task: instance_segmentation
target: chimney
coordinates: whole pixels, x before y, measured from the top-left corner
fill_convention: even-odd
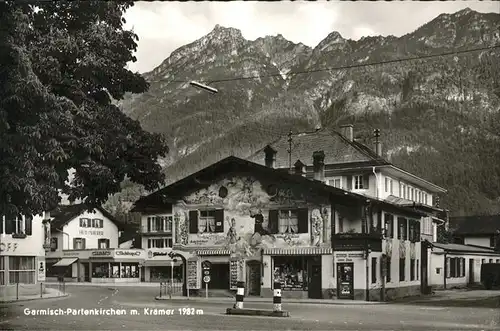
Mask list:
[[[374,130],[375,144],[375,150],[376,154],[380,157],[382,157],[382,147],[380,139],[380,129],[376,129]]]
[[[353,126],[352,124],[346,124],[348,125],[343,125],[340,127],[341,131],[341,133],[344,137],[350,141],[354,141]]]
[[[299,160],[298,159],[294,165],[295,169],[295,172],[293,172],[297,175],[306,176],[306,173],[305,164],[304,164]]]
[[[267,145],[264,150],[265,156],[265,165],[266,167],[275,168],[276,166],[276,157],[277,151],[273,149],[270,145]]]
[[[323,181],[324,181],[325,173],[325,168],[324,163],[325,153],[322,151],[317,151],[313,152],[313,162],[314,176],[314,180]]]

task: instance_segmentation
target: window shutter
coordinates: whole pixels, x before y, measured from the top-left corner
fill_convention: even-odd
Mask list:
[[[32,235],[32,216],[29,216],[25,217],[25,231],[26,235]]]
[[[73,238],[73,249],[76,249],[76,246],[77,238]]]
[[[369,175],[367,174],[365,175],[363,175],[363,188],[365,189],[369,189]]]
[[[80,239],[82,240],[82,249],[86,249],[86,239],[84,238]]]
[[[353,177],[351,176],[347,176],[346,185],[346,189],[348,190],[352,190],[352,185]]]
[[[198,233],[198,211],[196,210],[191,210],[193,211],[189,211],[189,233],[193,234]]]
[[[298,209],[298,233],[308,233],[309,227],[309,216],[308,209],[306,208],[300,208],[302,209]]]
[[[397,223],[397,239],[401,239],[402,235],[402,223],[400,218],[398,216]]]
[[[218,209],[216,210],[215,211],[215,232],[224,232],[224,209]]]
[[[4,225],[3,227],[4,222],[3,217],[0,217],[0,234],[3,234],[4,232]]]
[[[278,233],[279,213],[279,211],[277,210],[270,210],[269,213],[269,218],[268,223],[269,231],[272,233]]]
[[[13,230],[13,224],[11,219],[9,219],[6,215],[5,220],[5,233],[8,234],[12,234]]]
[[[420,221],[416,220],[418,221],[415,221],[415,228],[416,242],[420,242],[421,238],[420,236],[421,232],[421,226]]]
[[[107,248],[110,248],[110,239],[106,239],[106,242]]]

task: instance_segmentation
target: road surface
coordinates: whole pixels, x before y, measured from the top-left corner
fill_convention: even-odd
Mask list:
[[[399,304],[363,305],[283,304],[283,309],[290,312],[291,318],[283,318],[225,315],[225,310],[232,304],[197,301],[156,301],[157,289],[144,287],[121,287],[115,288],[99,287],[67,286],[70,297],[63,298],[29,301],[0,305],[0,330],[100,330],[104,329],[111,330],[399,330],[500,330],[500,312],[496,309],[452,307],[429,307]],[[37,313],[41,310],[55,312],[60,308],[65,312],[68,308],[73,310],[84,309],[123,309],[126,315],[114,316],[99,316],[85,315],[77,311],[75,315],[27,315],[26,312]],[[245,303],[245,308],[271,309],[273,304],[271,302]],[[157,315],[159,311],[172,315]]]

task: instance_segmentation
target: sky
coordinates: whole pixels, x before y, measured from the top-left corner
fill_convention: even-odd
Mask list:
[[[216,24],[241,30],[244,37],[251,40],[268,35],[282,34],[286,39],[296,43],[301,42],[313,48],[331,32],[337,31],[345,38],[357,40],[365,36],[381,35],[385,36],[389,35],[400,36],[409,33],[443,13],[453,13],[467,7],[479,12],[493,12],[500,13],[500,1],[443,1],[429,2],[425,1],[377,2],[328,1],[309,2],[295,1],[263,2],[253,1],[211,2],[138,2],[125,13],[126,29],[132,29],[138,36],[137,62],[129,64],[129,69],[142,73],[154,69],[176,49],[198,39],[212,31]]]

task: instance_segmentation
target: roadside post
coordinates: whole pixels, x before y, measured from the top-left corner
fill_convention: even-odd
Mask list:
[[[206,299],[207,298],[208,300],[208,283],[209,283],[211,279],[210,275],[211,267],[211,263],[208,261],[203,261],[202,264],[203,276],[203,280],[205,284]]]

